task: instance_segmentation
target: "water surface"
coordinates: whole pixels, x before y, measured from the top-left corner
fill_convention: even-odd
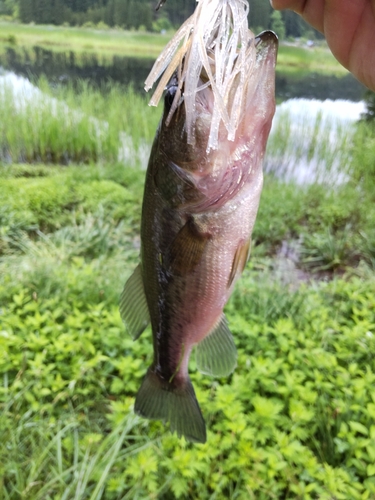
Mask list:
[[[350,144],[354,131],[355,122],[360,119],[361,115],[365,110],[365,105],[363,101],[357,102],[342,100],[293,98],[285,101],[277,106],[276,112],[267,148],[267,153],[265,159],[265,171],[287,181],[292,181],[302,184],[314,182],[328,182],[335,185],[346,181],[346,168],[350,161]],[[7,85],[16,96],[16,101],[21,108],[29,103],[35,103],[42,92],[26,78],[18,75],[13,72],[6,72],[0,76],[0,88]],[[151,145],[143,142],[137,150],[133,146],[132,138],[121,132],[121,146],[118,153],[118,159],[128,165],[142,165],[146,167]],[[55,100],[49,96],[45,96],[44,100],[51,99],[51,113],[55,108]],[[97,121],[98,130],[107,124]]]
[[[62,84],[69,82],[74,84],[78,79],[86,81],[95,86],[100,87],[109,81],[127,85],[132,84],[137,91],[143,91],[144,82],[154,62],[154,59],[116,56],[101,58],[92,53],[56,52],[39,47],[33,47],[29,49],[17,49],[8,48],[0,58],[0,65],[18,75],[33,79],[45,75],[50,82]],[[276,73],[276,96],[280,101],[292,98],[324,99],[340,99],[358,101],[362,99],[365,88],[350,74],[340,77],[315,73],[296,75]]]

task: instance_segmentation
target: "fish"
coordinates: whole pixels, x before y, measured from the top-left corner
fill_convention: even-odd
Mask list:
[[[275,109],[275,71],[278,43],[276,35],[268,30],[255,37],[250,37],[248,55],[256,54],[247,79],[240,116],[233,140],[228,140],[228,132],[223,123],[219,126],[217,148],[209,148],[208,144],[215,104],[214,94],[206,70],[202,69],[195,98],[194,141],[188,141],[184,100],[184,88],[179,85],[178,70],[171,78],[164,94],[164,111],[152,146],[145,182],[141,224],[141,261],[126,283],[120,298],[120,314],[129,332],[135,340],[151,324],[154,356],[135,399],[135,412],[143,417],[168,422],[172,431],[192,442],[205,443],[207,438],[205,422],[188,373],[189,358],[195,347],[197,369],[210,376],[225,377],[232,373],[237,363],[236,347],[223,310],[248,260],[251,243],[251,236],[257,213],[263,182],[262,163]],[[171,118],[170,111],[180,89],[179,102]],[[212,71],[215,71],[215,53],[210,56]],[[229,102],[234,93],[229,95],[228,108],[236,104]]]

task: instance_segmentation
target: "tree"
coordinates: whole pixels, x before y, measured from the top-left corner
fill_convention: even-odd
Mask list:
[[[81,25],[88,21],[97,24],[102,21],[111,26],[118,25],[123,26],[128,29],[132,27],[137,28],[141,25],[152,31],[153,20],[158,25],[157,19],[161,19],[161,24],[171,25],[177,29],[194,11],[197,4],[196,0],[168,0],[158,13],[154,10],[158,0],[0,0],[0,13],[8,13],[12,10],[11,6],[18,5],[20,20],[26,23],[33,21],[39,23],[49,23],[60,24],[67,21],[71,24]],[[278,13],[271,14],[272,10],[268,0],[251,0],[251,6],[249,16],[250,26],[257,30],[272,27],[276,30],[280,38],[285,37],[285,26],[288,35],[299,36],[301,31],[298,24],[298,17],[291,13],[283,13],[283,17]]]
[[[20,0],[19,3],[19,14],[20,20],[24,23],[29,23],[34,20],[34,11],[35,13],[34,5],[34,1],[32,0]]]
[[[51,17],[50,22],[56,25],[61,24],[67,20],[66,18],[65,11],[66,9],[63,0],[51,0],[51,14],[50,12]]]
[[[12,16],[16,10],[17,6],[17,4],[15,0],[0,0],[0,16],[1,14],[5,15]]]
[[[249,25],[254,29],[259,30],[268,29],[270,21],[271,7],[269,1],[260,0],[256,0],[250,4],[249,19]]]
[[[196,6],[196,0],[168,0],[161,10],[157,13],[156,18],[161,17],[168,17],[172,24],[176,27],[180,26],[189,16],[193,13]]]
[[[114,26],[115,22],[115,0],[109,0],[106,7],[105,11],[104,22],[109,26]]]
[[[283,40],[285,37],[285,26],[282,17],[281,13],[278,11],[274,11],[271,15],[271,29],[276,33],[280,40]]]
[[[289,36],[296,37],[302,37],[302,18],[294,12],[290,10],[286,10],[282,12],[282,18],[284,22],[286,35],[288,38]]]

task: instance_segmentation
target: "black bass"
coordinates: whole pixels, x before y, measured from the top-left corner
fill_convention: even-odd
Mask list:
[[[274,88],[277,39],[273,32],[264,32],[249,42],[256,55],[244,89],[243,104],[234,140],[229,140],[227,131],[223,125],[218,130],[218,149],[207,148],[214,106],[214,95],[205,71],[201,75],[195,98],[195,113],[194,144],[189,144],[187,137],[183,87],[176,111],[166,124],[178,87],[178,76],[173,76],[167,87],[164,99],[164,112],[152,148],[146,178],[143,203],[141,231],[141,262],[127,282],[121,296],[120,309],[122,317],[133,338],[137,338],[151,321],[155,357],[136,396],[135,412],[149,419],[159,419],[169,422],[172,430],[192,441],[206,442],[205,424],[188,373],[188,364],[192,349],[195,345],[197,366],[202,373],[220,377],[229,375],[236,366],[236,348],[222,309],[230,296],[235,282],[242,272],[248,258],[251,236],[257,212],[262,186],[262,162],[275,108]],[[216,68],[211,55],[212,71]]]

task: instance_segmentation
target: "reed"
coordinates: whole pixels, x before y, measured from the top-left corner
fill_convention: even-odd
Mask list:
[[[352,123],[343,124],[338,121],[325,117],[319,112],[313,117],[307,113],[299,116],[297,120],[288,110],[280,110],[276,116],[268,142],[265,160],[265,171],[276,176],[280,179],[288,181],[293,180],[300,184],[326,183],[330,186],[341,184],[349,179],[349,171],[352,155],[352,141],[355,131],[355,127]]]
[[[51,88],[45,79],[40,79],[35,87],[26,80],[18,80],[23,84],[20,90],[11,79],[1,78],[0,83],[0,162],[39,162],[67,164],[71,162],[84,163],[103,161],[112,162],[119,160],[131,165],[145,164],[149,151],[149,145],[155,132],[159,118],[159,111],[148,107],[146,99],[138,94],[132,89],[109,83],[103,91],[97,90],[80,81],[77,86]]]
[[[112,82],[98,90],[82,80],[74,85],[51,87],[44,77],[34,87],[27,80],[17,79],[17,86],[10,78],[2,77],[0,81],[0,162],[37,162],[66,164],[70,163],[115,162],[119,161],[130,166],[146,166],[151,145],[161,113],[160,108],[148,107],[146,97],[138,94],[130,87],[126,88]],[[342,124],[317,113],[314,117],[299,115],[298,120],[288,111],[281,108],[277,113],[268,144],[264,170],[286,180],[294,179],[298,182],[327,182],[333,186],[348,179],[348,168],[350,164],[354,128],[352,124]]]

